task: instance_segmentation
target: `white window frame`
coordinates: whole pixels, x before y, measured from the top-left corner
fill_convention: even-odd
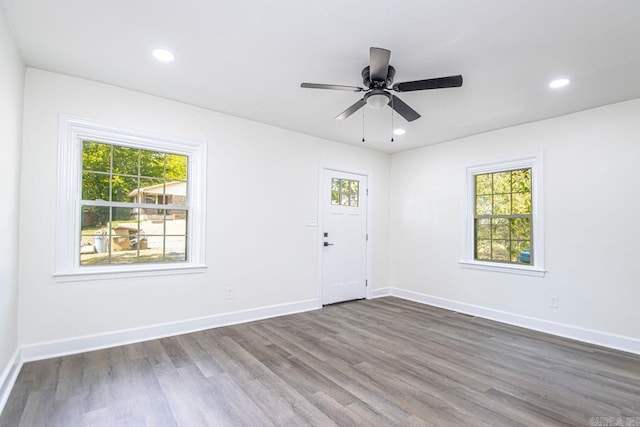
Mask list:
[[[62,115],[59,119],[58,176],[56,253],[56,270],[53,276],[60,282],[94,280],[117,278],[174,274],[201,273],[206,269],[205,260],[205,229],[206,209],[205,194],[206,172],[206,142],[171,138],[149,134],[141,131],[85,119]],[[143,149],[169,152],[186,156],[188,160],[187,204],[189,219],[187,226],[187,261],[178,263],[150,263],[91,266],[80,266],[80,225],[81,221],[80,208],[82,177],[82,143],[87,140]]]
[[[542,277],[545,275],[544,258],[543,185],[542,173],[543,169],[542,161],[543,159],[542,152],[534,155],[497,162],[468,165],[465,170],[466,178],[466,187],[464,207],[464,223],[462,241],[462,255],[459,263],[462,268],[467,268]],[[526,265],[474,260],[474,220],[475,198],[475,175],[507,171],[531,168],[532,226],[533,265]]]

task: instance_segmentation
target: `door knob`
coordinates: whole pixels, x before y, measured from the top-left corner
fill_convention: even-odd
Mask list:
[[[333,244],[328,242],[324,242],[324,247],[331,246],[335,245]]]

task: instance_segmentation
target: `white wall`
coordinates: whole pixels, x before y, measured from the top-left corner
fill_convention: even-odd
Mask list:
[[[317,217],[318,168],[320,163],[371,171],[374,180],[373,235],[373,287],[388,287],[388,209],[390,156],[379,152],[327,141],[168,100],[93,82],[28,68],[25,93],[20,242],[20,338],[22,345],[121,330],[254,308],[318,298],[318,229],[307,227],[307,218]],[[59,113],[135,128],[161,135],[208,141],[207,218],[206,246],[208,270],[205,274],[71,283],[57,283],[53,277],[55,256],[56,178]],[[225,288],[235,287],[235,299],[225,300]]]
[[[20,230],[20,343],[29,344],[108,332],[317,298],[317,229],[306,227],[306,219],[317,215],[318,164],[333,164],[372,172],[374,180],[373,288],[395,287],[462,303],[639,339],[640,312],[636,309],[640,296],[635,266],[640,233],[638,188],[635,170],[640,148],[640,99],[535,123],[510,128],[393,155],[326,141],[160,98],[58,74],[28,68],[25,93]],[[158,134],[208,141],[207,260],[209,267],[205,274],[58,284],[54,279],[57,130],[60,113],[136,128]],[[539,278],[464,269],[459,267],[465,165],[520,156],[544,151],[546,278]],[[559,296],[560,308],[548,308],[550,294]],[[235,287],[235,299],[225,300],[225,287]],[[15,302],[15,286],[10,296]]]
[[[2,207],[0,211],[0,279],[0,377],[16,349],[18,341],[18,223],[20,156],[20,142],[24,80],[24,67],[16,51],[12,36],[6,23],[4,13],[0,6],[0,171],[2,171],[0,183],[0,194],[2,194]]]
[[[391,282],[395,287],[436,297],[534,318],[639,339],[640,335],[640,271],[637,267],[640,259],[640,197],[638,171],[640,150],[640,99],[548,120],[509,128],[393,155],[391,163]],[[544,197],[546,268],[548,272],[544,279],[460,268],[462,216],[465,188],[465,166],[472,163],[496,161],[540,152],[544,152]],[[559,309],[549,308],[550,294],[559,296]]]

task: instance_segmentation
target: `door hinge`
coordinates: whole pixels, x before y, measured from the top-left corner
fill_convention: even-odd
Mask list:
[[[368,280],[365,280],[365,287],[368,287]]]
[[[369,190],[367,187],[366,192],[367,197],[369,194]]]
[[[366,234],[366,241],[368,241],[368,234]]]

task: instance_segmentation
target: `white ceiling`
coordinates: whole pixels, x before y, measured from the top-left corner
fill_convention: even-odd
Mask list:
[[[423,117],[409,124],[395,114],[394,122],[408,131],[391,142],[391,109],[375,110],[365,107],[365,145],[382,151],[393,152],[640,97],[640,0],[350,0],[346,1],[314,0],[238,0],[225,2],[208,0],[0,0],[26,65],[103,82],[180,101],[315,136],[361,146],[363,127],[361,111],[344,121],[334,121],[334,117],[363,96],[357,93],[299,88],[301,82],[325,83],[362,86],[360,72],[369,62],[369,46],[391,49],[391,63],[396,69],[396,82],[463,74],[464,87],[398,94]],[[174,63],[159,63],[151,55],[152,48],[169,48],[176,56]],[[551,79],[561,76],[572,79],[571,86],[554,91],[546,86]]]

